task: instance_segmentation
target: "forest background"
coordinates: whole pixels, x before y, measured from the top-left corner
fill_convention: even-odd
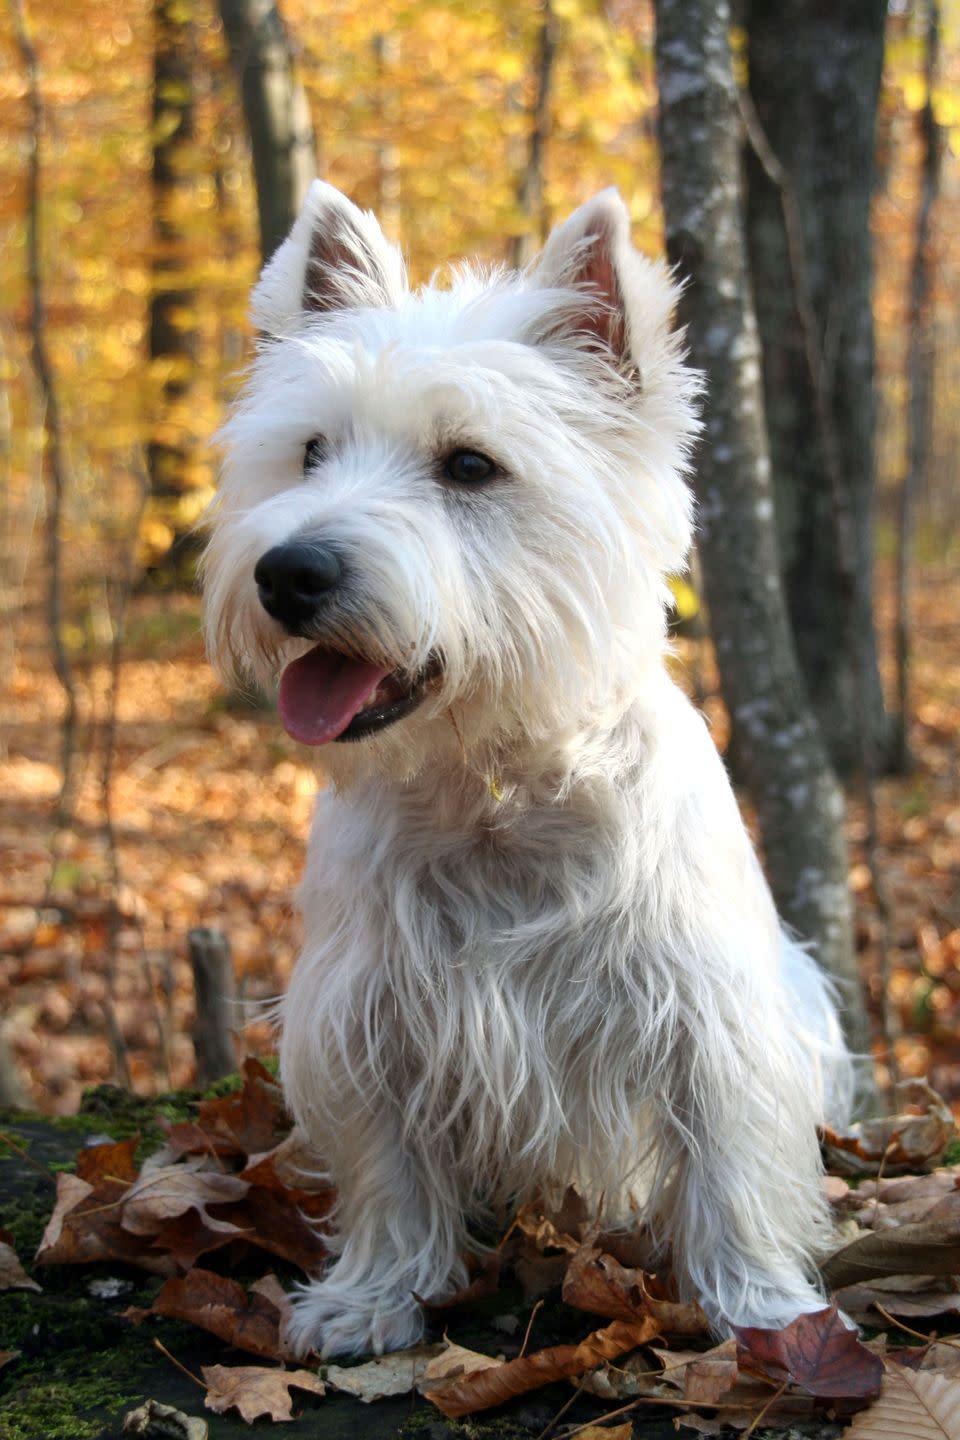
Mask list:
[[[376,213],[407,254],[415,283],[462,254],[524,264],[551,224],[604,185],[617,184],[629,205],[639,248],[677,258],[678,132],[657,101],[670,56],[656,46],[654,7],[640,0],[465,4],[284,0],[281,16],[267,0],[6,1],[0,12],[0,662],[4,709],[0,756],[0,1095],[54,1111],[75,1109],[82,1087],[111,1078],[147,1094],[195,1079],[195,985],[187,935],[202,926],[225,933],[233,956],[235,1053],[269,1053],[273,1041],[259,1004],[283,989],[297,946],[292,902],[317,777],[260,699],[222,693],[202,658],[193,527],[214,492],[217,432],[250,346],[246,300],[261,261],[281,236],[305,181],[317,171]],[[790,625],[777,642],[779,703],[805,717],[821,824],[839,774],[847,801],[839,836],[849,955],[868,999],[859,1037],[874,1048],[880,1080],[926,1074],[960,1108],[960,500],[955,463],[960,415],[960,3],[837,4],[814,25],[815,6],[748,0],[731,18],[736,123],[723,122],[744,176],[745,250],[760,329],[782,604]],[[765,634],[779,600],[748,616],[724,589],[708,525],[699,569],[675,585],[677,670],[706,713],[757,826],[783,910],[805,929],[792,887],[803,864],[759,733],[743,723],[740,626]],[[700,282],[695,273],[684,312],[698,354]],[[760,510],[729,497],[729,531]],[[711,403],[719,417],[727,399],[718,378]]]

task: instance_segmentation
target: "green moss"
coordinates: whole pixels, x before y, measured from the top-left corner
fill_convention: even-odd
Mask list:
[[[4,1440],[83,1440],[100,1435],[109,1419],[136,1401],[138,1381],[150,1359],[142,1337],[115,1314],[81,1296],[43,1295],[5,1293],[0,1299],[0,1330],[5,1345],[22,1351],[21,1358],[5,1369],[0,1378],[0,1437]]]
[[[37,1250],[48,1220],[52,1206],[52,1194],[48,1203],[32,1206],[16,1201],[5,1201],[0,1207],[0,1223],[10,1235],[12,1243],[23,1263],[28,1264]]]
[[[960,1164],[960,1139],[954,1139],[947,1148],[941,1163],[948,1166]]]
[[[81,1396],[80,1390],[92,1387],[75,1387],[46,1382],[32,1383],[10,1393],[0,1412],[0,1435],[5,1440],[92,1440],[103,1432],[103,1419],[84,1419],[78,1411],[88,1410],[101,1403],[99,1393],[86,1404],[86,1395]]]

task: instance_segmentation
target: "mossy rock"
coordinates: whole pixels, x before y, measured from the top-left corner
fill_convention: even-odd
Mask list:
[[[19,1350],[19,1357],[0,1369],[0,1440],[121,1440],[124,1414],[151,1399],[206,1420],[211,1440],[278,1434],[274,1423],[245,1424],[235,1412],[222,1417],[205,1410],[200,1388],[155,1345],[154,1340],[194,1375],[206,1364],[242,1365],[257,1362],[194,1327],[165,1319],[134,1327],[121,1314],[130,1304],[148,1306],[161,1281],[121,1265],[32,1268],[32,1259],[52,1209],[56,1171],[71,1167],[78,1149],[98,1137],[125,1138],[140,1132],[145,1152],[160,1142],[157,1112],[175,1120],[193,1115],[200,1094],[181,1091],[146,1102],[108,1085],[88,1092],[79,1115],[55,1120],[23,1112],[0,1112],[0,1226],[9,1231],[23,1264],[43,1287],[42,1292],[0,1291],[0,1350]],[[569,1388],[557,1386],[530,1394],[492,1414],[451,1423],[418,1396],[366,1404],[331,1392],[322,1400],[294,1390],[295,1420],[278,1433],[294,1440],[530,1440],[545,1428],[570,1397]],[[494,1354],[505,1338],[492,1326],[493,1315],[514,1309],[525,1321],[530,1309],[516,1296],[504,1294],[463,1316],[449,1318],[451,1339]],[[531,1342],[534,1347],[568,1339],[571,1311],[548,1305],[538,1316]],[[634,1435],[645,1440],[665,1440],[676,1435],[669,1413],[646,1411],[634,1416]],[[602,1416],[608,1408],[583,1397],[563,1415],[562,1428]],[[833,1440],[840,1427],[824,1425],[803,1432],[817,1440]],[[239,1087],[239,1076],[215,1086],[218,1095]]]

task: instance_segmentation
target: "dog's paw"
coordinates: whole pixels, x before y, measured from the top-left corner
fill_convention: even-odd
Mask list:
[[[726,1300],[712,1306],[704,1306],[718,1331],[725,1334],[743,1327],[770,1330],[782,1330],[802,1315],[823,1311],[830,1302],[817,1288],[801,1279],[790,1285],[774,1285],[763,1277],[758,1276],[743,1288],[736,1301]]]
[[[330,1279],[304,1286],[292,1297],[293,1311],[285,1329],[285,1338],[298,1357],[318,1351],[324,1359],[338,1355],[378,1354],[404,1348],[418,1341],[423,1335],[424,1319],[421,1307],[411,1294],[365,1291],[365,1287],[349,1288]]]

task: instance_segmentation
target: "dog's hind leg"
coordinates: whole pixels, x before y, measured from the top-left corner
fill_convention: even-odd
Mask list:
[[[723,1334],[731,1324],[777,1328],[827,1303],[816,1284],[814,1259],[827,1231],[826,1206],[820,1182],[815,1105],[802,1067],[793,1068],[791,1053],[778,1052],[775,1037],[764,1031],[755,1015],[755,1030],[723,1035],[720,1047],[715,1027],[709,1041],[691,1042],[673,1068],[675,1084],[661,1108],[659,1129],[664,1168],[669,1170],[659,1208],[679,1277],[688,1293],[699,1300],[714,1328]]]

